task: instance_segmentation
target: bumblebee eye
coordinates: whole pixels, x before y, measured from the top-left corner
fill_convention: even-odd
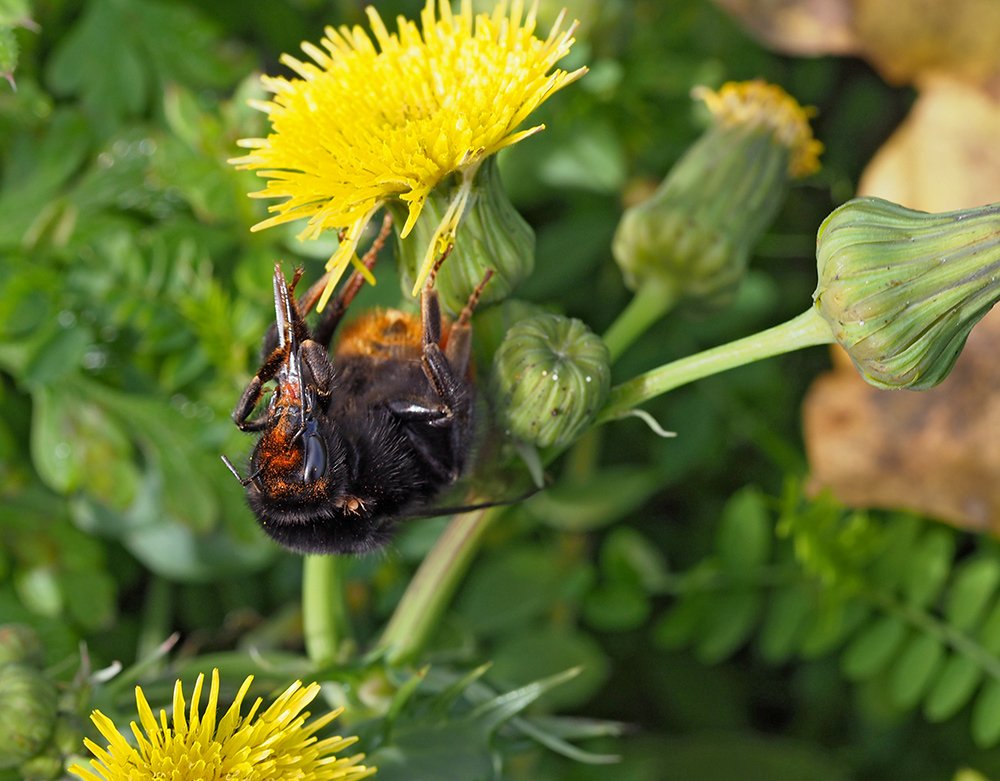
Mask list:
[[[304,457],[303,478],[306,483],[312,482],[323,477],[326,471],[327,463],[327,452],[325,443],[321,437],[315,433],[307,432],[304,439]]]

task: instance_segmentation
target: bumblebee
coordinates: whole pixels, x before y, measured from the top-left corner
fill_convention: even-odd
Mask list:
[[[232,414],[237,427],[246,432],[260,432],[249,462],[249,476],[243,479],[226,457],[222,459],[245,487],[248,503],[265,533],[288,549],[303,553],[366,553],[380,548],[390,540],[395,520],[424,508],[462,474],[472,445],[474,388],[470,375],[471,316],[489,274],[483,280],[453,324],[443,319],[432,279],[422,291],[419,316],[391,309],[370,311],[344,328],[331,357],[330,343],[340,321],[363,280],[357,271],[312,331],[303,318],[315,304],[323,285],[322,279],[297,302],[293,296],[302,271],[297,271],[290,284],[276,265],[273,280],[276,322],[265,339],[264,362],[244,391]],[[272,380],[273,386],[263,412],[252,418]]]

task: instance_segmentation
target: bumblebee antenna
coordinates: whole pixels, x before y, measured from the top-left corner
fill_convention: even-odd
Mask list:
[[[228,469],[233,474],[243,488],[252,483],[256,486],[256,480],[260,473],[260,469],[243,479],[236,468],[227,456],[221,454],[221,459]]]

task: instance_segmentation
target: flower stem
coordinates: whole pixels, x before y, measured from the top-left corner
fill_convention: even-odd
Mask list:
[[[607,401],[597,418],[598,424],[624,416],[638,405],[677,387],[714,374],[759,360],[814,345],[832,343],[834,339],[831,329],[815,308],[811,306],[806,312],[784,323],[758,333],[661,366],[613,388]]]
[[[350,637],[349,622],[343,592],[343,561],[336,556],[318,555],[307,555],[304,560],[303,581],[303,619],[305,644],[309,659],[318,667],[336,661],[341,644]]]
[[[609,350],[612,364],[652,325],[670,310],[678,300],[675,290],[666,285],[649,280],[640,287],[624,310],[619,315],[604,334],[603,339]]]
[[[378,648],[385,651],[387,660],[392,664],[399,664],[410,660],[422,650],[479,548],[482,537],[493,520],[503,508],[490,508],[454,516],[443,533],[418,569],[391,618],[378,644]]]

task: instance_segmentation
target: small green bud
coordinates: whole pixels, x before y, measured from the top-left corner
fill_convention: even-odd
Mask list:
[[[481,166],[472,184],[468,202],[458,227],[454,247],[438,272],[435,287],[445,310],[454,315],[461,311],[472,292],[482,280],[487,270],[492,269],[493,275],[480,300],[480,307],[502,300],[534,269],[535,238],[533,229],[515,209],[503,188],[495,160],[489,157]],[[450,200],[440,187],[428,197],[416,225],[405,240],[398,241],[397,249],[404,289],[409,292],[437,227],[442,221]],[[391,201],[388,205],[399,225],[405,220],[406,207]]]
[[[550,314],[532,316],[516,324],[509,330],[494,357],[493,373],[495,394],[501,421],[512,436],[538,447],[565,446],[577,438],[594,418],[607,396],[610,385],[610,359],[605,343],[578,320]]]
[[[40,639],[32,627],[22,624],[2,624],[0,628],[0,666],[14,662],[21,662],[34,666],[39,666],[43,663],[44,655]]]
[[[778,87],[758,81],[724,85],[718,93],[702,88],[694,93],[705,100],[713,114],[714,124],[678,161],[651,198],[625,210],[611,246],[627,286],[634,291],[647,284],[654,284],[676,298],[716,305],[730,299],[742,278],[753,246],[771,222],[784,199],[789,179],[817,170],[820,145],[813,138],[806,118],[809,113]]]
[[[12,768],[37,755],[46,747],[56,723],[58,702],[57,692],[53,683],[35,668],[19,663],[11,663],[0,667],[0,769]]]
[[[858,198],[846,203],[831,213],[819,228],[817,240],[818,283],[813,302],[866,381],[877,387],[925,389],[940,383],[952,369],[971,330],[1000,297],[1000,204],[939,214],[920,212],[877,198]]]

